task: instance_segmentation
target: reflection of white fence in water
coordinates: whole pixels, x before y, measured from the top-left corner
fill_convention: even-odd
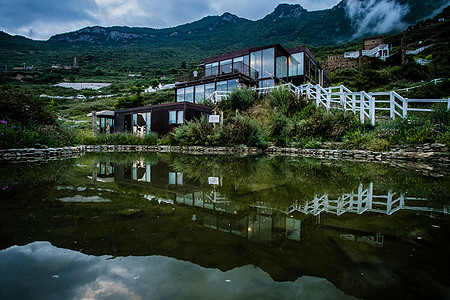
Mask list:
[[[298,96],[303,95],[309,100],[315,102],[318,107],[323,106],[328,110],[333,108],[346,110],[358,115],[362,123],[368,121],[374,125],[376,120],[376,114],[384,111],[389,113],[389,118],[394,119],[398,117],[407,117],[408,112],[431,112],[432,108],[424,108],[410,107],[414,103],[430,104],[437,103],[447,103],[447,109],[450,109],[450,99],[412,99],[404,98],[395,91],[370,93],[364,91],[354,92],[342,85],[333,87],[325,88],[319,85],[305,84],[298,87],[290,83],[273,87],[261,88],[255,88],[254,90],[260,93],[266,93],[278,88],[288,88]],[[230,95],[230,91],[215,91],[208,99],[214,103],[221,101]]]
[[[424,206],[426,199],[410,197],[405,197],[404,194],[400,194],[389,191],[387,195],[375,195],[373,191],[373,183],[370,183],[368,188],[364,189],[362,184],[359,185],[357,193],[353,193],[343,194],[336,199],[328,194],[320,196],[315,196],[313,200],[303,204],[294,204],[289,208],[288,213],[291,213],[295,211],[307,214],[318,215],[324,212],[339,215],[347,212],[361,214],[365,212],[371,212],[390,215],[400,210],[406,210],[428,212],[437,212],[450,214],[450,210],[447,206],[442,209],[431,208]]]

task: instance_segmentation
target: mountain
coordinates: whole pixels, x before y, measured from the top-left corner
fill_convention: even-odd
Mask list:
[[[82,70],[97,70],[110,74],[117,72],[145,72],[158,75],[167,74],[176,74],[181,66],[193,67],[199,64],[203,58],[243,48],[278,43],[288,48],[304,44],[314,47],[328,45],[332,46],[358,40],[364,37],[373,35],[397,33],[425,18],[435,15],[448,5],[448,0],[344,0],[328,10],[309,11],[297,4],[280,4],[269,14],[259,20],[253,21],[228,13],[218,16],[208,16],[194,22],[170,28],[159,29],[118,26],[110,27],[95,26],[53,36],[47,41],[36,41],[0,32],[0,66],[6,70],[28,66],[44,69],[53,64],[68,66],[72,65],[74,56],[78,57]]]
[[[298,4],[279,4],[272,13],[257,21],[251,21],[229,13],[218,16],[209,16],[195,22],[171,28],[160,29],[120,27],[88,27],[72,32],[55,35],[49,39],[49,43],[63,43],[79,46],[159,45],[179,45],[185,42],[194,41],[199,45],[211,45],[211,41],[219,41],[212,45],[222,48],[235,43],[243,43],[247,45],[259,45],[273,43],[282,43],[289,45],[307,44],[313,46],[332,45],[367,36],[398,32],[423,19],[436,14],[448,4],[448,0],[343,0],[332,8],[318,11],[308,11]]]

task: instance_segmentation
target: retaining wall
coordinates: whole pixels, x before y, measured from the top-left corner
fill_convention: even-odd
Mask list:
[[[14,149],[0,150],[0,161],[30,161],[77,157],[89,152],[162,152],[187,153],[196,155],[207,154],[229,154],[252,155],[261,154],[291,156],[299,156],[323,158],[342,159],[361,161],[382,161],[391,160],[433,163],[443,165],[450,165],[450,153],[448,153],[448,146],[443,144],[429,144],[401,146],[393,146],[390,151],[384,152],[380,152],[361,150],[340,150],[326,149],[335,147],[335,144],[328,143],[324,143],[321,149],[306,149],[288,148],[270,147],[264,150],[250,147],[214,147],[192,146],[188,147],[172,146],[153,146],[131,145],[120,145],[90,146],[92,145],[60,148],[36,149],[31,148],[27,149]]]

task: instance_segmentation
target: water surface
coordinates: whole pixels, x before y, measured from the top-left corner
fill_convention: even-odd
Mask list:
[[[80,299],[93,298],[130,299],[205,298],[228,299],[264,298],[283,299],[298,298],[313,299],[421,299],[426,298],[445,299],[450,297],[448,268],[450,181],[446,172],[436,177],[381,164],[357,163],[299,158],[210,156],[193,156],[169,154],[90,154],[77,159],[35,163],[2,164],[0,180],[0,264],[0,294],[2,298],[43,299]]]

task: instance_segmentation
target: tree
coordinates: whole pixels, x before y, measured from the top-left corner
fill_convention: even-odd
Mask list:
[[[114,106],[115,109],[123,109],[128,108],[139,107],[144,105],[144,101],[143,97],[139,94],[140,95],[126,96],[122,97],[118,99],[118,100]]]
[[[155,78],[151,80],[150,85],[152,88],[156,89],[158,88],[160,83],[159,83],[158,79]]]
[[[21,91],[8,87],[0,87],[0,118],[3,120],[9,120],[19,122],[25,125],[30,124],[54,124],[56,121],[56,116],[49,108],[48,103],[44,99],[27,92]]]

